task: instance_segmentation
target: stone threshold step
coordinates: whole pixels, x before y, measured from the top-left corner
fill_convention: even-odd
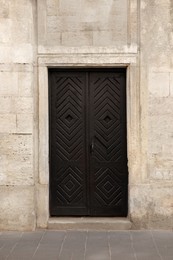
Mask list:
[[[132,226],[132,224],[128,218],[107,217],[59,217],[53,218],[53,217],[48,220],[48,229],[55,230],[130,230]]]

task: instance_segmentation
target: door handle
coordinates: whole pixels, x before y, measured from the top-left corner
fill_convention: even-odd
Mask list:
[[[90,153],[93,153],[94,151],[94,139],[93,137],[90,145]]]

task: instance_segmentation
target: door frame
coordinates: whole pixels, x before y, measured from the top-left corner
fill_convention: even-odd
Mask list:
[[[128,210],[129,208],[128,216],[130,216],[131,204],[130,188],[131,182],[139,174],[141,154],[140,152],[141,148],[140,129],[140,92],[139,83],[140,79],[139,74],[139,66],[138,53],[133,53],[123,54],[115,53],[109,49],[107,52],[93,53],[77,53],[79,54],[68,52],[64,53],[60,53],[56,55],[41,55],[38,59],[38,92],[39,92],[37,101],[38,107],[38,135],[35,139],[35,147],[38,146],[38,153],[34,155],[35,163],[38,167],[36,167],[35,182],[35,190],[36,222],[37,220],[36,226],[39,227],[46,228],[50,217],[49,210],[49,117],[48,94],[48,68],[123,68],[127,68],[126,83],[126,95],[127,139],[127,146],[128,168],[129,175],[128,196]]]

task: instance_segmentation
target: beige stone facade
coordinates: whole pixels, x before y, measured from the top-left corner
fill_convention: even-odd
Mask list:
[[[127,131],[129,182],[129,209],[128,218],[133,222],[133,228],[156,228],[173,229],[173,223],[173,65],[173,0],[108,0],[0,0],[0,143],[0,229],[13,230],[33,230],[37,227],[46,228],[49,217],[49,181],[48,96],[48,67],[127,67]]]

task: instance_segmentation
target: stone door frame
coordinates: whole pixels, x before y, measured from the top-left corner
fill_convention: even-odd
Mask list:
[[[125,54],[119,53],[115,53],[110,47],[108,50],[101,50],[96,53],[80,53],[79,50],[76,54],[73,49],[70,53],[66,52],[52,55],[40,55],[38,58],[38,84],[39,96],[38,94],[39,111],[38,115],[39,119],[39,127],[38,132],[39,136],[38,151],[38,172],[36,186],[36,205],[37,227],[46,228],[49,220],[49,131],[48,90],[48,68],[56,67],[57,68],[85,68],[89,67],[98,68],[105,67],[110,68],[127,67],[127,82],[126,80],[127,88],[126,94],[127,114],[127,149],[128,159],[129,181],[129,192],[128,199],[129,197],[128,207],[130,216],[131,202],[132,200],[130,190],[131,184],[139,172],[140,166],[140,146],[141,148],[140,139],[140,96],[138,62],[138,56],[137,51],[132,53]]]

